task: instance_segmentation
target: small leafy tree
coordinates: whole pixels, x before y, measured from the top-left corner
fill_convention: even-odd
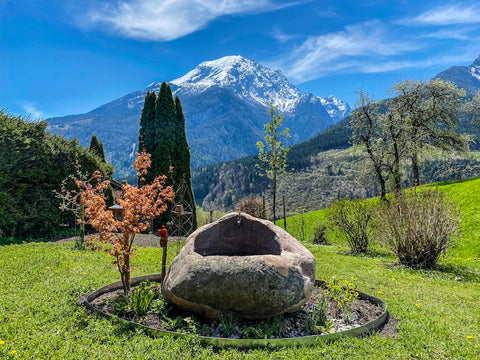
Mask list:
[[[121,219],[115,218],[112,212],[106,207],[104,191],[109,185],[109,180],[101,182],[101,173],[98,171],[93,174],[99,183],[94,187],[89,183],[79,181],[77,184],[85,189],[82,194],[82,198],[85,208],[85,214],[89,224],[99,233],[91,236],[86,245],[95,250],[100,248],[116,259],[112,263],[116,265],[120,273],[125,295],[129,293],[131,286],[130,278],[131,266],[130,261],[136,250],[133,246],[135,235],[147,229],[151,220],[163,213],[167,208],[166,202],[175,198],[172,186],[164,187],[166,177],[164,175],[156,177],[151,184],[146,184],[140,187],[135,187],[128,184],[122,185],[123,197],[117,200],[118,204],[123,210]],[[150,155],[144,151],[138,153],[134,166],[141,181],[147,173],[151,163]]]
[[[284,116],[280,113],[277,114],[277,108],[271,101],[270,109],[266,111],[270,114],[270,122],[264,125],[266,134],[265,137],[265,144],[260,141],[256,144],[259,150],[259,160],[263,162],[266,175],[272,180],[272,193],[273,199],[272,203],[273,217],[273,222],[276,222],[276,202],[277,182],[278,176],[286,173],[286,156],[291,147],[290,145],[286,147],[283,141],[287,141],[290,137],[289,130],[290,129],[286,128],[279,132]],[[261,167],[258,163],[257,167]]]

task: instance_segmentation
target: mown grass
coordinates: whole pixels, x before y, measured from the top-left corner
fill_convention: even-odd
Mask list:
[[[386,301],[391,316],[397,320],[398,333],[394,338],[378,334],[363,338],[349,338],[330,344],[320,344],[309,347],[239,351],[234,349],[218,350],[202,345],[194,336],[184,339],[162,338],[154,339],[137,330],[133,330],[92,314],[80,305],[76,299],[108,283],[118,280],[118,273],[105,253],[74,250],[74,243],[32,243],[1,246],[0,269],[0,359],[102,359],[111,358],[134,359],[314,359],[321,357],[336,359],[429,359],[433,358],[458,359],[478,359],[480,355],[480,261],[478,257],[478,202],[480,195],[480,178],[467,182],[441,185],[459,204],[463,213],[463,234],[456,248],[448,252],[439,269],[428,271],[413,270],[395,264],[395,258],[384,252],[371,253],[364,256],[354,256],[340,246],[333,245],[325,246],[306,244],[317,259],[317,278],[328,280],[335,276],[354,281],[360,290],[380,297]],[[160,272],[161,248],[140,248],[139,258],[132,261],[137,268],[133,276]],[[309,227],[323,216],[319,213],[305,213],[305,222]]]

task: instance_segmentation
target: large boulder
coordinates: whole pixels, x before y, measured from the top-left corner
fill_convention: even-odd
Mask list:
[[[206,317],[215,318],[221,313],[231,312],[240,317],[255,319],[295,310],[304,304],[309,298],[314,286],[315,278],[315,259],[308,250],[284,230],[265,220],[261,220],[244,213],[230,213],[214,223],[199,228],[187,240],[185,245],[170,266],[162,286],[162,292],[166,299],[186,310],[192,311]]]

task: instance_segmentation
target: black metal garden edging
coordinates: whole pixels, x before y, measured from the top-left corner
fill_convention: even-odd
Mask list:
[[[331,342],[346,337],[356,337],[368,335],[374,331],[379,329],[385,322],[388,316],[387,306],[385,302],[378,298],[357,290],[359,299],[367,300],[383,309],[382,314],[377,318],[361,326],[351,329],[334,333],[319,335],[313,335],[301,337],[287,338],[261,339],[238,339],[198,336],[203,343],[219,347],[232,347],[243,348],[266,347],[300,346]],[[192,336],[189,334],[181,333],[157,329],[145,326],[141,324],[123,319],[111,314],[105,313],[91,304],[98,297],[106,293],[118,290],[124,288],[120,280],[100,288],[86,297],[80,299],[80,302],[92,311],[121,323],[142,329],[148,334],[154,337],[164,336],[167,335],[177,337],[181,337]],[[131,286],[137,285],[141,282],[146,280],[161,283],[161,274],[155,274],[136,277],[131,279]],[[315,286],[323,286],[324,282],[320,280],[316,280]]]

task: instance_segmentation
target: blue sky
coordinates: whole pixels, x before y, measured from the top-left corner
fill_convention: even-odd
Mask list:
[[[393,81],[406,78],[427,79],[452,65],[469,65],[480,53],[480,4],[476,1],[412,1],[234,0],[118,0],[101,1],[80,0],[0,0],[0,107],[12,113],[41,118],[83,113],[126,94],[143,88],[154,81],[172,80],[183,75],[201,62],[229,55],[241,55],[282,71],[300,90],[324,97],[331,94],[353,105],[358,89],[363,88],[372,94],[382,98]]]

